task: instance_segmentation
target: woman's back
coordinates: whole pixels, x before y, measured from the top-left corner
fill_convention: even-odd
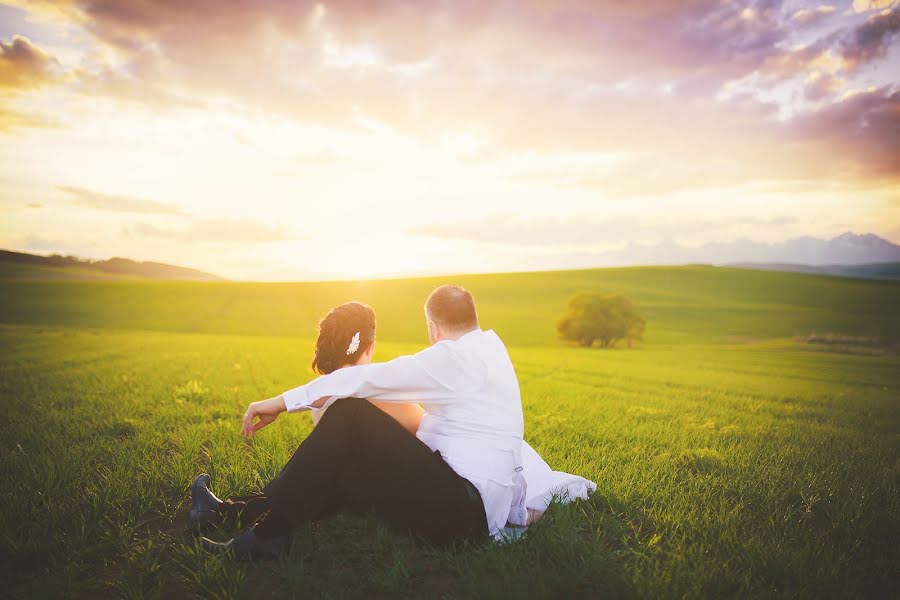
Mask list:
[[[424,412],[419,404],[411,403],[403,403],[383,402],[370,400],[370,402],[396,420],[411,433],[415,435]],[[327,408],[323,410],[314,410],[310,411],[313,422],[315,426]]]

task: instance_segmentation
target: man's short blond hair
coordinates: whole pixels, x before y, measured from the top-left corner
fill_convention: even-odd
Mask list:
[[[425,304],[425,310],[428,317],[441,327],[452,330],[470,330],[478,327],[478,318],[473,297],[471,293],[460,285],[442,285],[434,290],[429,296]]]

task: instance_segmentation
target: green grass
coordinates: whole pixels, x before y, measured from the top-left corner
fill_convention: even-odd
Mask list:
[[[900,358],[886,348],[863,354],[834,351],[792,339],[815,331],[898,340],[900,284],[704,267],[619,269],[450,278],[474,290],[484,326],[496,329],[509,345],[522,387],[527,439],[552,466],[596,480],[599,490],[590,500],[551,508],[544,520],[516,544],[441,552],[419,546],[369,520],[343,518],[297,530],[294,552],[284,560],[248,566],[201,554],[185,529],[187,487],[194,473],[206,469],[220,495],[257,490],[277,472],[312,426],[305,415],[288,415],[250,441],[239,436],[239,418],[248,402],[306,382],[316,320],[331,305],[354,298],[370,302],[379,314],[378,360],[413,351],[424,343],[423,301],[436,279],[360,283],[280,284],[111,281],[0,280],[0,404],[4,417],[0,423],[0,567],[5,593],[15,597],[381,597],[406,596],[603,597],[896,597],[900,559]],[[583,350],[558,344],[552,328],[570,296],[579,291],[622,292],[638,302],[649,320],[645,343],[635,350]]]

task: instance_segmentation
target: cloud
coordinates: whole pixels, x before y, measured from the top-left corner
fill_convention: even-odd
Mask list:
[[[28,89],[38,87],[54,79],[54,68],[57,62],[34,45],[29,39],[16,35],[8,44],[0,40],[0,88]]]
[[[799,118],[785,126],[789,137],[796,139],[814,141],[823,152],[827,149],[833,153],[840,151],[847,158],[843,167],[850,170],[864,168],[867,173],[888,177],[896,177],[900,171],[900,86],[887,86],[851,93],[840,100]]]
[[[897,4],[897,0],[853,0],[852,7],[855,12],[865,12],[875,10],[881,10]]]
[[[890,44],[900,29],[900,7],[895,7],[872,16],[846,36],[842,42],[840,49],[842,56],[853,69],[886,56]]]
[[[677,236],[699,234],[731,228],[750,227],[779,227],[793,224],[796,220],[791,217],[778,217],[767,219],[744,217],[722,220],[674,222],[668,223],[645,223],[633,218],[622,218],[600,219],[582,215],[565,218],[524,219],[511,215],[496,215],[479,221],[464,223],[438,223],[425,225],[415,228],[411,233],[433,237],[481,242],[530,246],[593,246],[643,240],[670,239]]]
[[[846,80],[826,72],[819,71],[815,71],[806,77],[804,93],[806,99],[812,102],[820,101],[832,97],[842,91],[846,86]]]
[[[868,17],[861,23],[832,31],[808,43],[780,48],[772,52],[760,67],[759,72],[774,81],[781,81],[797,76],[806,76],[813,70],[825,70],[833,73],[849,73],[885,57],[894,37],[900,29],[900,7],[896,7]]]
[[[380,2],[376,11],[369,4],[340,0],[324,4],[293,2],[261,3],[254,0],[184,2],[173,0],[45,0],[34,8],[65,15],[115,59],[80,76],[79,93],[92,96],[99,94],[151,107],[200,108],[226,100],[230,106],[273,113],[329,128],[359,128],[362,123],[378,121],[399,134],[433,142],[446,130],[483,130],[487,141],[480,152],[496,155],[526,151],[632,151],[696,165],[727,144],[733,164],[754,164],[753,170],[784,171],[784,129],[778,121],[779,101],[791,105],[796,113],[810,110],[842,93],[844,74],[882,58],[893,37],[892,21],[880,13],[845,16],[827,5],[799,2],[786,6],[770,0],[715,2],[700,0],[599,1],[595,2],[523,0],[512,5],[501,3]],[[756,92],[794,80],[799,92],[715,98],[725,84],[756,74]],[[853,160],[837,145],[824,157],[811,146],[791,157],[794,164],[816,163],[829,173],[827,162]],[[828,16],[838,27],[819,37],[809,25]],[[857,175],[864,178],[868,163],[859,163]],[[704,185],[699,178],[684,185]]]
[[[87,249],[95,244],[80,245],[61,239],[53,239],[34,234],[27,234],[22,237],[18,243],[14,243],[15,248],[20,248],[24,251],[65,254],[76,254],[89,252]]]
[[[24,128],[55,128],[60,127],[60,122],[40,115],[36,115],[5,107],[0,104],[0,133],[7,133],[15,129]]]
[[[72,197],[72,203],[76,205],[101,210],[113,212],[182,215],[186,214],[183,210],[176,206],[160,202],[123,195],[103,193],[75,186],[57,185],[57,189]]]
[[[32,43],[27,37],[15,35],[9,43],[0,41],[0,133],[7,133],[20,128],[53,128],[59,126],[59,122],[50,117],[34,114],[29,110],[22,110],[12,106],[13,100],[31,91],[45,86],[58,79],[58,62]]]
[[[433,2],[382,2],[376,10],[357,2],[339,1],[326,4],[231,1],[223,11],[220,3],[122,0],[49,0],[42,4],[78,13],[72,20],[87,23],[90,33],[119,52],[119,64],[102,78],[109,91],[123,91],[111,82],[114,76],[152,88],[149,99],[166,97],[159,87],[204,89],[255,105],[350,125],[354,106],[384,123],[415,118],[416,107],[463,119],[466,107],[491,99],[514,101],[521,93],[509,84],[539,85],[546,74],[555,74],[549,85],[580,86],[580,81],[614,81],[627,72],[651,79],[687,79],[694,90],[718,86],[723,77],[734,77],[758,66],[785,35],[776,10],[767,0],[738,3],[712,3],[702,0],[656,0],[637,3],[560,1],[552,3],[524,1],[512,8],[499,3],[468,3],[443,6]],[[448,90],[467,96],[455,112],[453,99],[443,100]],[[479,85],[459,86],[461,78]]]
[[[194,222],[188,229],[161,228],[148,223],[137,223],[133,228],[134,233],[145,236],[169,239],[181,242],[218,242],[241,243],[260,243],[301,239],[296,236],[290,234],[282,227],[274,227],[251,220],[241,219],[214,219]]]
[[[836,8],[832,5],[821,5],[810,8],[803,8],[796,11],[790,18],[794,21],[805,25],[820,21],[829,16],[835,14]]]

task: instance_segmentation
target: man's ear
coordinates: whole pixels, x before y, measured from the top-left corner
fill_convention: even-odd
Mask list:
[[[432,343],[436,343],[439,341],[441,334],[440,326],[433,320],[429,320],[429,329],[432,340],[431,339]]]

